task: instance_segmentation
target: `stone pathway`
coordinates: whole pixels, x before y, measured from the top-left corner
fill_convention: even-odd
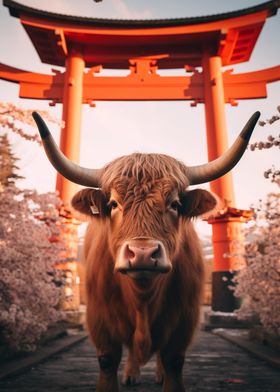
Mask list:
[[[254,392],[280,392],[280,372],[276,369],[271,367],[262,361],[251,356],[231,343],[208,332],[200,332],[193,347],[188,353],[184,370],[184,378],[187,392],[235,392],[239,391]],[[97,360],[94,352],[88,340],[84,340],[63,353],[53,356],[47,361],[22,375],[0,381],[0,392],[90,392],[95,391],[95,384],[98,372]],[[162,388],[154,383],[155,361],[151,360],[142,370],[141,384],[134,387],[121,387],[121,392],[160,392]]]

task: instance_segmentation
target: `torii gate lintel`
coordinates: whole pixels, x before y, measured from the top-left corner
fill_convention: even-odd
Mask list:
[[[136,100],[134,101],[149,100],[174,100],[178,101],[183,100],[192,101],[195,103],[204,103],[203,72],[199,72],[195,69],[192,69],[192,75],[180,76],[162,76],[156,73],[156,65],[152,65],[154,71],[150,72],[148,67],[145,72],[140,74],[134,71],[136,65],[132,65],[133,68],[127,76],[101,76],[96,77],[95,74],[101,72],[102,66],[100,65],[83,72],[83,92],[82,103],[87,103],[106,100],[117,101]],[[46,74],[31,72],[8,66],[4,64],[0,64],[0,78],[11,82],[18,83],[20,88],[19,96],[22,98],[31,99],[49,100],[54,103],[62,103],[65,77],[65,72],[53,69],[53,74]],[[222,72],[224,91],[224,102],[234,105],[237,100],[267,98],[267,84],[280,80],[280,65],[262,70],[235,74],[232,69]],[[187,64],[185,68],[187,72],[190,72]]]

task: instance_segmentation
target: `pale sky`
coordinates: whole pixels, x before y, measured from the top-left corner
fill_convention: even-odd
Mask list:
[[[81,165],[88,167],[99,167],[118,156],[136,151],[165,153],[173,156],[190,165],[195,165],[207,162],[204,109],[202,103],[193,109],[187,102],[97,102],[96,109],[83,105],[81,144]],[[215,0],[140,0],[104,0],[100,3],[96,3],[92,0],[18,0],[18,2],[37,8],[59,13],[92,17],[139,19],[151,19],[184,17],[215,14],[249,7],[264,2],[255,0],[237,0],[233,1]],[[255,152],[247,151],[241,161],[233,171],[237,207],[247,209],[252,203],[256,203],[269,192],[276,191],[277,187],[263,177],[263,171],[274,165],[280,167],[279,149],[273,149]],[[0,27],[1,31],[0,48],[0,62],[19,68],[36,72],[51,73],[51,65],[42,64],[25,31],[20,24],[18,19],[10,16],[7,8],[0,4]],[[55,172],[47,160],[43,150],[35,143],[28,142],[15,135],[10,136],[14,150],[20,159],[21,174],[27,178],[17,183],[22,187],[34,188],[41,192],[53,191],[55,187]],[[235,73],[252,71],[279,65],[280,61],[279,41],[280,31],[280,11],[276,16],[268,18],[249,62],[231,67]],[[264,120],[275,114],[280,103],[280,82],[268,85],[268,99],[241,101],[237,107],[226,106],[226,111],[229,142],[233,141],[253,112],[260,110]],[[0,81],[0,100],[20,104],[24,107],[47,110],[57,118],[61,118],[61,104],[50,108],[47,101],[23,100],[18,98],[18,85]],[[252,141],[264,140],[270,134],[279,135],[280,127],[278,122],[271,126],[261,127],[257,126]],[[59,128],[53,127],[54,138],[59,141]],[[173,71],[173,74],[184,74],[184,71]],[[102,74],[110,74],[105,69]],[[130,71],[123,71],[124,76]],[[204,227],[203,231],[209,230]]]

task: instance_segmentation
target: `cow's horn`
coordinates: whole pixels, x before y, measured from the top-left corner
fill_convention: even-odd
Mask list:
[[[90,169],[81,167],[71,161],[60,151],[53,138],[46,124],[42,118],[37,112],[33,112],[32,115],[36,123],[40,133],[45,151],[47,155],[49,160],[57,171],[63,176],[72,182],[82,185],[90,187],[100,187],[100,178],[102,173],[102,169]]]
[[[255,126],[260,116],[260,112],[255,112],[251,117],[234,143],[223,155],[216,159],[206,164],[201,165],[197,166],[189,167],[188,176],[189,181],[190,185],[200,184],[207,182],[212,181],[222,176],[231,170],[238,162],[241,158],[246,149]]]

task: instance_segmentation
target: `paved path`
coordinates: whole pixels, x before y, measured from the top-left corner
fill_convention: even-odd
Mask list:
[[[201,332],[198,337],[194,346],[187,356],[184,372],[185,384],[188,392],[235,392],[239,391],[254,392],[280,392],[280,374],[278,370],[267,365],[262,361],[251,356],[231,343],[210,333]],[[0,392],[94,392],[98,369],[96,357],[93,350],[88,341],[84,340],[74,346],[69,350],[55,356],[26,373],[0,382]],[[152,360],[143,368],[141,384],[135,387],[122,387],[121,392],[160,392],[161,388],[154,383],[155,362]]]

